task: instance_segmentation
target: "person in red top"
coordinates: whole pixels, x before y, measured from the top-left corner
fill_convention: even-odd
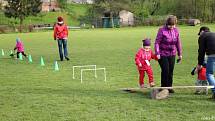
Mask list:
[[[149,80],[149,86],[151,87],[155,86],[153,75],[152,67],[150,65],[150,60],[152,59],[156,59],[157,61],[157,58],[152,51],[150,46],[151,44],[150,39],[147,38],[142,41],[143,43],[143,48],[140,48],[136,54],[135,58],[135,62],[138,70],[139,72],[139,82],[140,88],[148,87],[145,85],[144,87],[144,80],[145,72],[147,73]]]
[[[193,76],[196,72],[198,74],[197,81],[196,79],[195,85],[198,86],[207,86],[208,84],[206,76],[206,64],[205,62],[200,70],[199,70],[195,68],[193,70],[191,73]],[[195,94],[207,93],[206,92],[207,90],[203,88],[196,88],[196,90]]]
[[[69,60],[68,55],[67,45],[68,35],[68,30],[67,25],[65,25],[62,17],[58,17],[57,19],[58,21],[54,27],[54,40],[57,40],[58,44],[60,59],[62,62],[63,60],[64,56],[66,60]],[[62,51],[62,50],[62,46],[64,50],[64,55]]]

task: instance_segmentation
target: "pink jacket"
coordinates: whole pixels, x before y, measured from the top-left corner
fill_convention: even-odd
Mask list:
[[[65,24],[61,25],[56,24],[54,28],[54,37],[55,41],[57,39],[67,39],[68,37],[68,29],[66,25]]]
[[[156,55],[151,51],[153,50],[146,51],[142,48],[140,48],[137,53],[135,57],[135,62],[138,68],[138,70],[147,70],[147,69],[152,67],[146,63],[146,61],[147,59],[149,63],[151,59],[153,59],[157,60],[157,59]],[[139,66],[141,63],[142,67]]]
[[[177,51],[179,57],[180,56],[182,55],[182,48],[180,39],[179,34],[179,32],[177,28],[172,28],[174,29],[170,30],[165,26],[163,26],[163,27],[159,29],[155,42],[155,53],[156,55],[165,56],[175,56]]]
[[[19,40],[16,44],[16,47],[15,47],[17,50],[17,52],[24,52],[24,46],[22,42],[20,41]]]

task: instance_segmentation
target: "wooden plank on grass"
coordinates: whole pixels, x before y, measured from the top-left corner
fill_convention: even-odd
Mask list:
[[[186,88],[205,88],[210,89],[215,87],[213,86],[174,86],[172,87],[155,87],[141,88],[121,88],[121,90],[139,90],[152,89],[178,89],[183,88],[181,89]]]

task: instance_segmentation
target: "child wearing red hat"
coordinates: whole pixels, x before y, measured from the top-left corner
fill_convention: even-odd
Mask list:
[[[147,73],[149,80],[149,86],[151,87],[155,86],[153,74],[153,72],[152,68],[150,64],[150,60],[153,59],[157,60],[157,59],[156,55],[152,52],[150,45],[151,45],[150,39],[147,38],[142,41],[143,43],[143,47],[139,49],[137,53],[136,52],[135,60],[137,68],[139,72],[139,82],[140,88],[142,88],[147,87],[144,84],[144,80],[145,72]]]
[[[57,40],[58,44],[60,59],[62,62],[63,60],[64,56],[66,60],[69,60],[68,55],[67,45],[68,35],[68,30],[67,25],[64,24],[63,19],[62,17],[58,17],[57,19],[58,21],[57,23],[54,27],[54,40]],[[63,55],[62,48],[63,46],[64,53]]]

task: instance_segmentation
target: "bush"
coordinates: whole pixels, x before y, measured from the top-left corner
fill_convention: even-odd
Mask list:
[[[0,25],[0,34],[5,33],[21,32],[33,32],[33,26],[31,25],[25,25],[21,26],[17,25],[18,26],[12,25]]]
[[[5,33],[13,32],[13,28],[7,25],[0,25],[0,34]]]
[[[152,26],[157,26],[164,25],[165,24],[166,16],[151,16],[147,18],[142,19],[144,20],[138,19],[135,20],[135,25],[139,25]]]
[[[178,22],[179,25],[187,25],[194,26],[202,24],[200,23],[202,22],[198,19],[179,19]]]
[[[0,34],[5,33],[6,28],[4,26],[0,26]]]

